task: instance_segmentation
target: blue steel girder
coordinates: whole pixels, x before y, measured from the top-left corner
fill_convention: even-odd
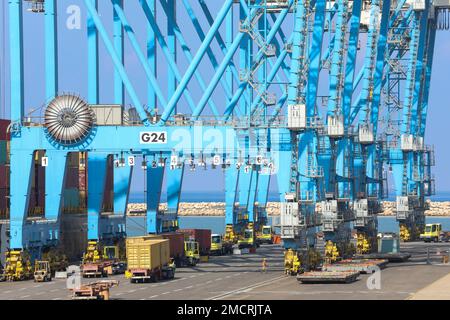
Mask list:
[[[213,39],[215,34],[221,25],[233,4],[233,0],[225,0],[223,5],[217,16],[217,17],[213,25],[209,31],[197,52],[192,62],[189,66],[181,80],[180,79],[179,84],[173,95],[169,101],[161,117],[161,123],[166,122],[173,112],[177,104],[188,84],[198,67],[202,59],[205,54],[207,49],[210,45]],[[229,61],[228,59],[227,64],[228,66]],[[225,65],[224,69],[227,67]],[[198,105],[196,110],[198,110]]]
[[[427,51],[425,61],[426,61],[425,72],[423,87],[423,91],[421,103],[420,107],[418,133],[420,137],[425,137],[426,122],[429,100],[429,95],[433,62],[436,34],[436,29],[430,26],[428,28],[428,32]]]
[[[126,161],[128,165],[122,164],[124,165],[115,166],[113,170],[114,184],[114,215],[125,216],[127,212],[127,209],[133,169],[135,165],[135,158],[130,154],[123,155],[122,153],[121,157],[126,156],[127,159],[123,158],[118,161]],[[132,161],[132,166],[128,161]],[[127,158],[130,157],[130,159]]]
[[[13,165],[10,176],[10,228],[10,248],[15,249],[21,249],[25,245],[23,237],[23,230],[25,226],[25,221],[28,211],[29,201],[31,186],[31,178],[32,170],[34,167],[34,150],[15,150],[15,139],[13,139],[11,143],[11,149],[10,160]],[[16,165],[21,170],[14,170]]]
[[[270,44],[274,38],[289,12],[294,0],[288,0],[287,8],[282,10],[279,15],[277,19],[273,25],[265,40],[265,44]],[[231,115],[236,105],[250,83],[246,82],[241,82],[238,89],[230,102],[226,107],[225,116],[228,117]],[[261,49],[256,55],[253,62],[256,66],[266,57]],[[241,41],[245,33],[240,33],[235,39],[235,41]],[[253,11],[250,11],[250,14],[247,19],[251,21],[253,17]],[[200,103],[198,107],[202,108],[202,103]],[[205,98],[209,95],[205,94],[203,98]],[[210,83],[215,87],[214,82]],[[234,46],[232,46],[233,50],[235,51]],[[236,44],[236,50],[238,45]],[[225,61],[230,59],[225,59]]]
[[[91,0],[84,0],[89,13],[88,20],[88,25],[94,24],[104,43],[117,71],[118,71],[134,105],[138,112],[141,120],[144,124],[148,124],[147,114],[141,104],[135,90],[119,57],[112,43],[108,37],[107,33],[101,21],[96,8],[91,2]],[[90,83],[90,87],[92,85],[96,87],[90,88],[90,92],[95,92],[95,100],[94,97],[94,93],[92,93],[92,98],[88,98],[90,103],[98,103],[98,46],[96,36],[95,37],[91,34],[92,28],[88,30],[89,37],[94,37],[96,50],[90,49],[96,52],[90,52],[91,59],[96,61],[95,66],[89,68],[90,72],[96,72],[95,76],[96,80],[94,85]],[[155,81],[156,88],[157,87],[156,80]],[[130,31],[129,35],[133,33]]]
[[[87,26],[88,66],[88,102],[91,104],[99,104],[99,46],[98,31],[94,22],[94,18],[88,11],[87,16]],[[98,0],[88,0],[90,5],[93,7],[93,11],[98,9]]]
[[[114,46],[117,53],[122,64],[126,63],[125,62],[124,57],[124,30],[121,23],[120,19],[115,10],[113,10],[113,28]],[[114,103],[120,105],[125,106],[125,88],[119,73],[115,68],[114,77]],[[112,0],[113,4],[123,8],[123,0]]]
[[[147,60],[151,70],[153,70],[153,75],[156,79],[157,75],[157,69],[158,61],[157,52],[156,37],[155,33],[151,27],[152,26],[147,26]],[[148,101],[148,105],[151,109],[158,110],[158,99],[155,91],[151,82],[149,80],[147,86],[148,98],[147,96]],[[146,1],[147,5],[151,12],[155,17],[156,13],[156,0],[141,0],[141,6],[143,1]]]
[[[306,102],[306,106],[308,110],[315,110],[316,106],[319,78],[320,72],[321,58],[324,35],[325,14],[326,4],[327,0],[317,0],[316,2],[312,41],[309,54],[309,67],[307,87]]]
[[[358,101],[358,105],[354,107],[356,114],[360,108],[361,110],[359,120],[360,124],[370,124],[371,106],[373,91],[373,82],[375,66],[376,62],[377,46],[380,31],[379,24],[380,1],[376,0],[371,3],[371,7],[369,31],[367,38],[367,44],[366,55],[364,59],[364,70],[363,83],[361,92],[362,98]],[[381,20],[390,18],[390,17],[382,16]]]
[[[173,15],[167,14],[170,12],[166,5],[164,1],[160,1],[165,12],[168,18],[168,22],[172,25],[173,32],[176,38],[179,42],[182,49],[189,63],[191,63],[193,59],[190,49],[177,23],[172,16]],[[201,75],[198,71],[194,73],[202,91],[206,89],[206,85]],[[213,99],[209,100],[209,104],[213,113],[216,118],[218,117],[218,113],[216,105],[213,101]],[[171,90],[169,96],[174,92],[175,88]],[[151,24],[153,25],[158,26],[155,24]],[[155,16],[153,13],[153,17]]]
[[[146,176],[147,174],[146,183],[146,202],[147,206],[146,221],[146,226],[147,233],[152,234],[157,234],[162,232],[162,223],[160,215],[159,208],[161,197],[162,185],[164,177],[165,167],[161,166],[154,167],[151,160],[147,163]]]
[[[89,152],[87,157],[88,171],[89,169],[88,180],[88,195],[87,199],[88,213],[88,240],[100,240],[100,221],[105,190],[107,171],[108,153],[98,152]]]
[[[45,2],[45,39],[46,53],[45,57],[46,75],[46,100],[49,101],[57,95],[58,91],[58,53],[57,30],[57,0],[50,0]]]
[[[197,34],[201,41],[204,41],[205,37],[205,34],[202,28],[194,11],[187,0],[183,0],[183,4],[186,10],[195,29]],[[229,30],[231,25],[229,21],[229,17],[233,15],[233,10],[229,10],[227,17],[227,41],[228,45],[223,45],[223,39],[218,32],[215,36],[221,48],[224,55],[226,55],[228,51],[231,47],[233,42],[233,32]],[[232,81],[223,78],[221,78],[220,82],[223,89],[229,101],[231,99],[233,90]],[[217,59],[214,54],[212,49],[208,46],[206,53],[215,71],[217,71],[219,64]],[[230,71],[234,81],[239,82],[239,75],[235,65],[231,60],[227,72]],[[214,22],[214,18],[209,19],[210,13],[208,9],[207,14],[208,21],[211,27]],[[202,4],[202,8],[204,7]]]
[[[55,150],[50,150],[45,153],[46,155],[49,167],[46,168],[45,173],[45,218],[48,220],[57,220],[61,212],[62,204],[62,197],[65,180],[66,165],[67,153]]]
[[[180,203],[184,172],[185,168],[184,163],[179,167],[171,168],[167,173],[167,200],[168,210],[169,214],[174,214],[177,218]]]
[[[237,213],[235,209],[235,205],[238,200],[239,191],[238,187],[240,171],[236,166],[232,166],[227,170],[225,172],[225,200],[226,204],[225,209],[225,225],[231,225],[235,226],[239,223]]]

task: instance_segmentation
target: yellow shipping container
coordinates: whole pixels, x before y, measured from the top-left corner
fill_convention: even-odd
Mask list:
[[[161,268],[170,262],[170,251],[169,240],[163,239],[155,239],[155,237],[149,236],[144,237],[128,238],[126,242],[126,246],[128,269],[148,269],[153,270],[159,268]]]

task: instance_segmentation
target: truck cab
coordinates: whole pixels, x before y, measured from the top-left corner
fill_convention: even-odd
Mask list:
[[[254,230],[252,229],[246,229],[244,232],[243,236],[242,238],[238,240],[238,247],[241,248],[247,248],[254,247],[255,242],[254,239]]]
[[[103,258],[109,260],[118,260],[119,258],[119,247],[117,246],[105,246],[103,249]]]
[[[273,243],[272,237],[273,231],[272,233],[272,228],[273,227],[265,225],[267,226],[263,226],[261,231],[257,233],[257,239],[258,243],[274,244]]]
[[[420,239],[424,240],[424,242],[432,242],[430,241],[438,242],[443,240],[445,232],[442,232],[442,225],[439,223],[435,223],[431,224],[426,224],[425,228],[425,232],[420,235]]]
[[[211,253],[214,254],[223,254],[223,239],[221,235],[219,234],[212,234],[211,237]]]
[[[185,248],[185,256],[187,261],[189,265],[194,266],[200,261],[200,254],[199,243],[195,241],[190,240],[184,242]]]

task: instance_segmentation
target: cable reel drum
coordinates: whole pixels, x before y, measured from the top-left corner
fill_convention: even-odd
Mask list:
[[[67,94],[56,97],[49,103],[45,111],[45,126],[50,137],[55,141],[63,145],[72,145],[80,143],[90,135],[95,122],[95,114],[86,102],[78,96]]]

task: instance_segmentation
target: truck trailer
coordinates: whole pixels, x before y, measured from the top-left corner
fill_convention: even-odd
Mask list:
[[[126,241],[127,263],[128,269],[126,274],[130,279],[130,283],[157,281],[161,279],[173,279],[175,274],[175,266],[172,264],[170,254],[170,241],[167,239],[155,239],[155,237],[145,236],[141,237],[128,238]]]

